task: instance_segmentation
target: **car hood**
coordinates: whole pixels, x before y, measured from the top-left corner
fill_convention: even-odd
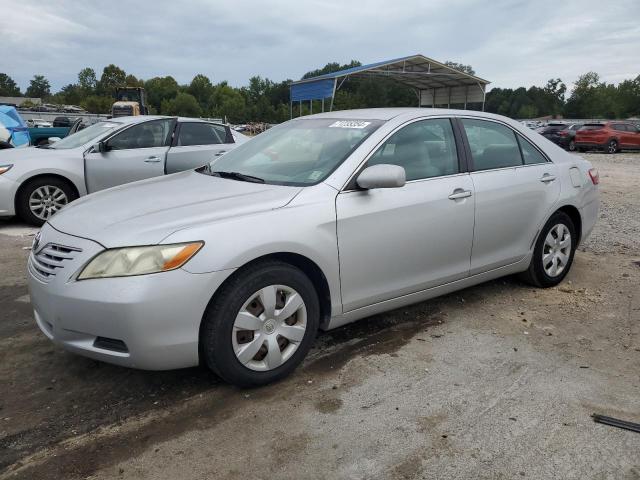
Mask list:
[[[12,148],[0,150],[0,164],[8,164],[6,163],[18,164],[32,160],[45,159],[52,159],[72,156],[80,154],[81,157],[82,148],[76,149],[59,149],[28,147],[24,148]]]
[[[55,229],[68,234],[96,241],[108,248],[133,245],[157,244],[175,231],[227,218],[253,214],[278,208],[287,204],[300,192],[301,188],[245,182],[210,176],[193,171],[188,171],[120,186],[92,194],[75,201],[52,217],[49,222]]]

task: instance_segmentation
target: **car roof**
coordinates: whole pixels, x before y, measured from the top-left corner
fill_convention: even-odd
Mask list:
[[[117,123],[130,124],[140,123],[146,121],[165,119],[172,119],[176,118],[180,122],[192,122],[213,123],[223,125],[222,123],[197,118],[181,117],[158,115],[141,115],[137,116],[129,116],[117,117],[104,120]]]
[[[387,121],[399,116],[404,116],[408,118],[414,117],[437,116],[467,116],[485,118],[492,118],[504,121],[504,116],[494,114],[480,111],[448,109],[424,107],[404,107],[400,108],[375,108],[335,111],[316,114],[296,118],[300,120],[323,118],[329,119],[376,120],[380,120]]]

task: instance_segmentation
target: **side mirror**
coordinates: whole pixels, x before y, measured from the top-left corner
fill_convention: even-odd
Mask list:
[[[406,182],[406,176],[404,168],[398,165],[384,164],[369,166],[361,172],[356,181],[357,185],[364,189],[389,188],[396,188],[404,186]]]
[[[103,153],[109,150],[105,142],[101,141],[92,146],[92,151],[95,153]]]
[[[61,138],[59,137],[49,137],[48,139],[48,143],[51,144],[53,144],[61,140]]]

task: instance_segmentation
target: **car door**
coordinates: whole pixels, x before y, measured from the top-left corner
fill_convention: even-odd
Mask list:
[[[472,275],[514,263],[523,258],[530,250],[541,222],[545,219],[560,192],[560,183],[556,166],[552,163],[529,141],[506,125],[493,120],[470,118],[461,118],[460,122],[466,141],[472,170],[471,177],[475,194],[475,223],[470,275]]]
[[[473,229],[474,202],[473,189],[469,174],[460,165],[458,157],[461,145],[455,135],[450,118],[415,121],[403,127],[391,135],[367,161],[366,166],[378,164],[397,164],[405,169],[407,181],[405,186],[398,188],[364,190],[358,189],[355,180],[336,197],[337,228],[343,308],[345,312],[466,277],[469,271]]]
[[[217,158],[235,146],[233,137],[228,128],[222,125],[204,122],[179,122],[177,133],[167,156],[167,174],[199,167]]]
[[[632,149],[636,149],[640,148],[640,133],[634,125],[630,124],[626,124],[622,125],[626,132],[621,132],[622,138],[625,138],[623,143],[626,148]]]
[[[165,162],[170,140],[174,125],[174,119],[169,118],[142,122],[134,124],[118,132],[108,139],[102,142],[104,151],[96,151],[92,150],[85,154],[85,178],[87,189],[89,193],[119,185],[165,174]]]

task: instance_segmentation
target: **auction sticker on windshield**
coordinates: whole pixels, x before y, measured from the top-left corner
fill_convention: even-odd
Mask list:
[[[371,122],[351,120],[345,121],[337,121],[328,126],[331,128],[343,128],[362,129],[368,126]]]

